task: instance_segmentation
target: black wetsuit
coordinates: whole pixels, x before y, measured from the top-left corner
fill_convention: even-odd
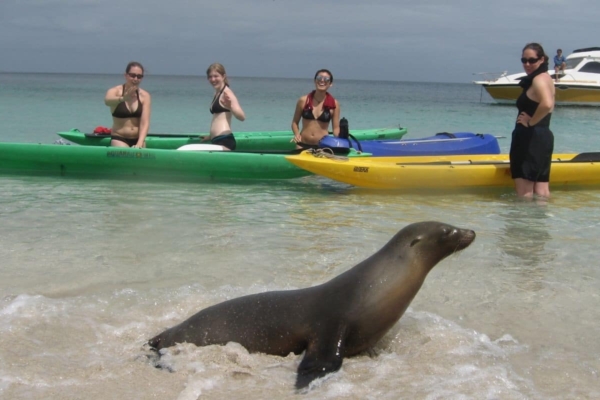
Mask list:
[[[522,178],[534,182],[549,182],[552,155],[554,144],[554,138],[553,134],[549,128],[551,117],[551,112],[533,126],[527,127],[521,124],[516,124],[515,128],[512,133],[512,138],[510,152],[511,174],[513,179]],[[533,116],[539,104],[528,97],[525,89],[517,100],[518,113],[524,112],[531,116]]]

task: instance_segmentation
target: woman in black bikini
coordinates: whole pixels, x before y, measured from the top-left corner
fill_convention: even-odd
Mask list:
[[[111,112],[113,119],[113,123],[111,131],[111,146],[120,147],[133,147],[138,148],[145,147],[145,139],[148,133],[151,110],[151,97],[149,93],[139,87],[139,85],[144,76],[144,68],[139,62],[131,62],[126,66],[125,79],[125,84],[116,86],[108,90],[105,96],[105,104],[110,107]]]
[[[245,115],[234,93],[229,86],[224,66],[218,63],[214,63],[207,68],[207,79],[214,88],[215,92],[209,111],[211,112],[212,116],[210,131],[210,138],[204,140],[210,140],[212,144],[223,146],[223,150],[235,150],[236,142],[231,127],[231,115],[233,114],[239,121],[245,121]]]
[[[305,148],[316,147],[321,139],[327,135],[329,131],[329,125],[331,121],[334,136],[338,136],[340,128],[340,107],[338,101],[326,91],[332,86],[333,80],[332,73],[328,70],[322,69],[317,71],[314,78],[315,90],[308,94],[303,96],[298,99],[291,127],[294,134],[292,141],[296,143],[298,148]],[[300,131],[299,123],[302,118],[302,128]]]
[[[550,129],[550,120],[554,106],[555,88],[552,79],[548,73],[548,57],[540,44],[530,43],[523,48],[521,61],[527,76],[520,81],[520,85],[523,89],[522,93],[517,100],[518,115],[512,137],[510,152],[510,160],[511,174],[515,184],[516,193],[520,197],[531,198],[536,195],[548,198],[550,194],[549,185],[551,162],[554,144],[554,136]]]

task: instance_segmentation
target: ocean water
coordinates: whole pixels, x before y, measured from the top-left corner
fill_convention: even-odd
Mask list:
[[[264,291],[309,287],[329,280],[376,252],[402,227],[421,220],[438,220],[477,231],[477,239],[469,248],[446,259],[433,269],[407,312],[371,353],[346,359],[340,371],[318,382],[303,399],[600,399],[600,278],[598,245],[600,190],[554,190],[551,201],[541,204],[517,200],[509,189],[464,193],[400,193],[359,189],[314,176],[288,181],[241,183],[160,183],[1,176],[0,185],[0,399],[94,399],[119,398],[148,399],[295,398],[295,371],[302,357],[250,354],[237,344],[199,348],[188,344],[172,347],[163,358],[174,372],[152,368],[142,346],[146,340],[203,308],[230,298]],[[352,129],[400,126],[408,127],[407,139],[458,130],[499,135],[502,150],[508,151],[516,108],[496,105],[473,84],[420,83],[335,80],[333,90]],[[106,89],[121,82],[120,75],[0,74],[0,141],[51,143],[59,138],[54,132],[76,128],[90,132],[95,126],[110,126],[110,115],[102,100]],[[151,132],[207,132],[212,89],[202,77],[148,76],[142,84],[153,96]],[[233,78],[231,83],[248,117],[245,122],[234,121],[234,131],[289,129],[296,98],[312,89],[311,76],[304,79]],[[600,150],[600,108],[557,108],[552,121],[557,153]]]

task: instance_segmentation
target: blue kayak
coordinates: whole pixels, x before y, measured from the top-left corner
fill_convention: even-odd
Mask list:
[[[351,148],[366,153],[370,153],[374,156],[420,156],[480,154],[500,154],[500,148],[496,137],[490,134],[479,134],[468,132],[449,133],[445,132],[428,137],[416,139],[382,140],[358,141],[350,135],[347,139],[333,136],[326,136],[319,143],[319,148],[328,148],[338,154],[346,152]]]

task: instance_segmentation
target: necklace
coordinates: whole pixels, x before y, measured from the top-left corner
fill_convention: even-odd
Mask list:
[[[326,96],[322,96],[324,97],[320,99],[315,95],[313,95],[313,101],[314,101],[318,104],[322,103],[324,101]]]

